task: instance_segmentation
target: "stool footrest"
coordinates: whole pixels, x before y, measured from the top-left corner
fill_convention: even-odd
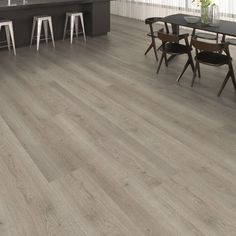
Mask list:
[[[52,40],[52,37],[46,37],[48,38],[44,37],[45,38],[40,37],[40,41],[42,41],[48,39]],[[33,40],[34,38],[36,41],[37,37],[38,36],[33,36]]]
[[[83,35],[83,31],[79,31],[78,33],[79,35]],[[66,34],[70,34],[70,30],[68,30],[67,29]],[[74,35],[76,35],[75,31],[73,34]]]
[[[8,48],[8,45],[2,45],[1,47],[0,45],[0,49],[3,48]],[[9,45],[12,47],[13,47],[13,44]]]

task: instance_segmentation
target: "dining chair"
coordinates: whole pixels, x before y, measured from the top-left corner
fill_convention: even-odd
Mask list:
[[[146,18],[145,20],[145,24],[148,25],[149,25],[150,32],[146,35],[151,38],[151,42],[149,46],[145,52],[145,54],[146,56],[148,52],[152,49],[153,49],[155,56],[155,57],[158,62],[158,57],[157,53],[158,49],[156,48],[156,44],[155,39],[157,39],[158,38],[157,31],[154,31],[153,24],[159,22],[161,22],[163,18],[161,17],[149,17],[151,18]],[[165,24],[166,31],[169,32],[168,26],[167,23],[163,23]]]
[[[225,42],[226,43],[211,43],[200,41],[195,37],[193,37],[191,41],[191,44],[196,50],[195,62],[196,61],[192,82],[191,85],[193,87],[195,81],[197,69],[200,68],[200,64],[206,64],[204,65],[219,67],[224,65],[228,65],[228,72],[224,80],[218,93],[218,96],[220,96],[228,81],[230,77],[231,77],[234,88],[236,91],[236,84],[234,70],[232,64],[232,59],[230,55],[229,47],[229,43]]]
[[[194,37],[200,39],[207,40],[211,40],[216,41],[217,44],[219,41],[219,33],[211,33],[213,34],[202,32],[197,32],[196,34],[196,29],[193,29],[192,35],[192,39]],[[201,74],[200,67],[197,68],[198,72],[198,77],[201,78]],[[192,46],[190,42],[191,48]]]
[[[158,38],[162,41],[162,45],[160,49],[161,52],[162,50],[162,55],[158,66],[157,73],[158,74],[160,70],[163,60],[164,58],[166,63],[166,66],[168,66],[167,61],[167,55],[173,56],[184,55],[182,54],[187,54],[188,58],[181,73],[177,79],[178,83],[190,64],[192,71],[194,71],[194,64],[191,52],[192,48],[191,48],[188,40],[189,34],[171,34],[167,32],[164,32],[164,29],[162,29],[158,31]],[[185,44],[181,44],[180,42],[181,40],[185,40]]]

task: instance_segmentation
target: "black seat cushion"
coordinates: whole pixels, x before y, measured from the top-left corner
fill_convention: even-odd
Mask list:
[[[215,66],[220,65],[228,64],[228,57],[225,55],[218,53],[214,52],[210,52],[204,51],[197,54],[196,59],[197,60],[201,63]]]
[[[176,43],[166,43],[165,46],[165,52],[168,54],[183,54],[188,53],[191,49],[191,48],[185,45],[180,44]],[[160,50],[163,51],[163,46],[162,47],[161,45]]]

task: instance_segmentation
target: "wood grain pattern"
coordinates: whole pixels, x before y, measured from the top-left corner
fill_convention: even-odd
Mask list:
[[[236,112],[235,93],[229,82],[220,99],[215,95],[227,70],[202,66],[202,80],[197,80],[194,89],[190,88],[192,73],[189,69],[178,86],[174,81],[186,58],[182,57],[176,58],[167,69],[163,67],[157,78],[156,71],[157,64],[151,52],[146,58],[143,54],[148,44],[145,34],[148,29],[139,21],[112,16],[112,31],[109,35],[96,38],[89,38],[85,45],[81,38],[71,46],[68,41],[58,42],[55,50],[43,44],[38,54],[34,49],[24,48],[19,49],[16,59],[6,51],[1,51],[0,68],[0,236],[41,236],[45,235],[66,236],[123,236],[208,235],[231,236],[236,235],[236,144]],[[234,57],[236,50],[231,48]]]

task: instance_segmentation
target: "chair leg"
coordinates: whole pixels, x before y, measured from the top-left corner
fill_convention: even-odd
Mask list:
[[[85,43],[86,41],[86,34],[84,25],[83,14],[81,14],[80,17],[82,29],[84,40]]]
[[[193,72],[194,72],[195,69],[193,60],[191,52],[188,53],[189,61],[190,65]]]
[[[66,16],[64,28],[63,37],[63,42],[65,40],[66,32],[68,21],[69,16],[66,14]]]
[[[185,72],[189,65],[191,65],[190,59],[188,59],[183,69],[183,70],[179,76],[176,81],[179,82]]]
[[[198,64],[200,63],[196,62],[194,70],[193,75],[191,86],[192,88],[193,86],[195,81],[197,70]]]
[[[32,47],[33,39],[35,30],[36,22],[36,18],[33,18],[33,23],[31,35],[30,46],[31,47]]]
[[[14,55],[16,56],[15,41],[13,27],[12,21],[9,26],[10,35],[12,43]]]
[[[153,40],[153,48],[156,60],[158,61],[157,49],[156,46],[155,39],[151,39]]]
[[[50,32],[53,46],[55,48],[54,34],[53,29],[52,23],[52,19],[50,18],[48,23],[49,23]]]
[[[201,64],[197,63],[197,68],[198,74],[198,78],[202,78],[201,77],[200,65]]]
[[[48,22],[47,21],[43,21],[43,25],[45,36],[45,40],[47,44],[48,42]]]
[[[9,51],[10,49],[11,43],[10,36],[10,32],[8,24],[7,26],[6,24],[5,29],[7,42],[8,48]]]
[[[159,63],[158,68],[156,73],[158,74],[160,70],[163,60],[165,56],[165,53],[163,51],[160,62]]]
[[[146,54],[152,49],[153,45],[152,43],[151,43],[145,52],[144,55],[148,55]]]
[[[167,55],[166,52],[164,56],[165,60],[165,66],[168,67],[168,62]]]
[[[167,62],[169,62],[173,60],[176,56],[177,55],[172,55],[168,58]]]
[[[156,60],[158,61],[157,49],[156,46],[155,41],[156,40],[152,39],[152,42],[147,49],[144,55],[148,55],[146,54],[153,48]]]
[[[223,83],[219,91],[217,96],[219,97],[220,96],[222,92],[225,87],[225,86],[227,83],[230,77],[231,73],[231,71],[229,70],[224,81],[223,82]]]
[[[38,19],[37,26],[37,52],[39,50],[40,36],[41,34],[42,20]]]
[[[231,72],[231,77],[234,88],[236,91],[236,83],[234,71],[231,61],[229,64],[229,68]]]

